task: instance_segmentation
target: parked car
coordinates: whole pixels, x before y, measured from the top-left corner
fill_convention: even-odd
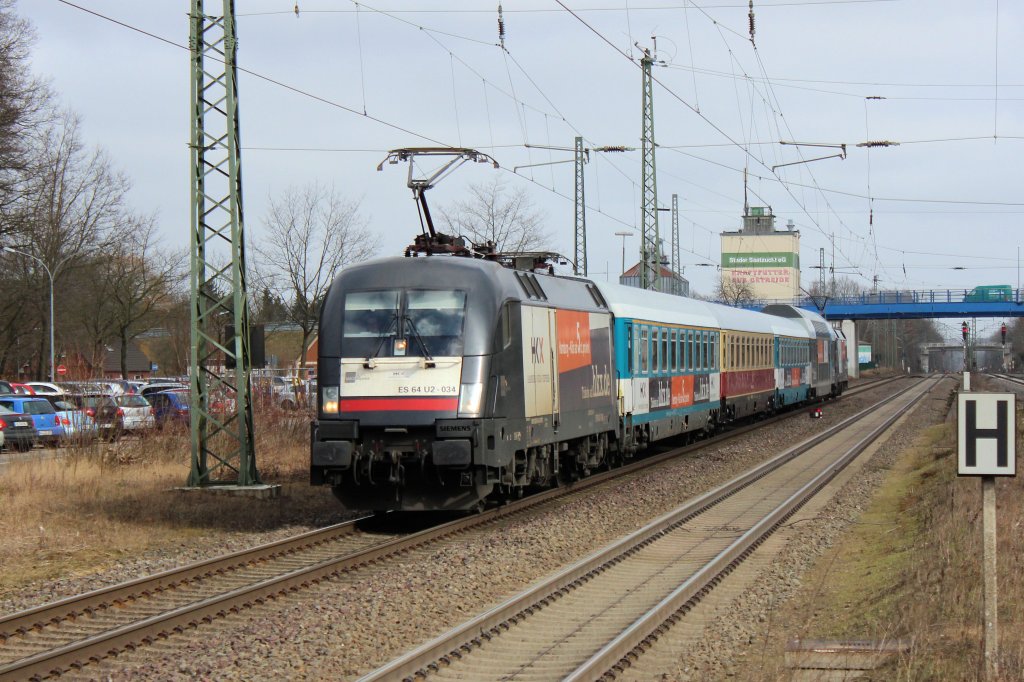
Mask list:
[[[157,428],[163,428],[168,425],[175,424],[180,424],[187,427],[190,423],[190,408],[189,404],[190,394],[189,390],[176,389],[162,391],[150,394],[147,399],[150,403],[153,409]]]
[[[113,422],[116,418],[117,406],[110,396],[100,393],[93,393],[89,394],[72,394],[67,396],[69,400],[77,406],[85,415],[94,420],[97,426],[102,422]]]
[[[57,416],[53,406],[46,398],[15,395],[13,396],[0,396],[0,406],[6,407],[15,412],[29,415],[37,432],[38,438],[47,444],[54,445],[58,443],[60,439],[64,437],[64,428]]]
[[[141,389],[140,393],[143,397],[147,397],[156,393],[169,390],[189,390],[189,386],[179,383],[168,383],[160,383],[148,384]]]
[[[145,431],[154,428],[156,423],[153,409],[149,402],[143,396],[129,395],[115,395],[113,399],[117,407],[115,427],[117,433]],[[104,432],[104,424],[100,422],[100,432]]]
[[[308,392],[308,382],[302,380],[298,377],[291,377],[273,376],[271,380],[270,394],[274,405],[283,409],[290,410],[307,404],[310,396],[315,396],[315,388],[312,394]]]
[[[55,383],[45,382],[26,382],[25,385],[33,390],[35,395],[43,396],[44,395],[62,395],[66,393],[66,391]]]
[[[81,409],[68,396],[62,395],[47,395],[43,396],[53,405],[60,423],[63,425],[65,442],[79,443],[91,441],[97,436],[97,429],[95,420]]]
[[[82,395],[96,395],[100,394],[107,395],[111,395],[110,387],[93,381],[71,381],[69,382],[62,382],[58,384],[66,393]]]
[[[34,445],[37,439],[37,432],[32,419],[30,415],[13,410],[0,403],[0,432],[2,432],[2,443],[6,448],[24,452],[30,450]]]

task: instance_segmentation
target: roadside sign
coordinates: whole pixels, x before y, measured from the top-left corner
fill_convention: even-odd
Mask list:
[[[958,396],[958,476],[1015,476],[1015,460],[1016,422],[1015,393],[987,393],[961,392]]]
[[[159,368],[157,363],[153,362],[152,361],[150,371],[152,372],[156,372]]]
[[[59,365],[56,369],[57,374],[61,375],[65,375],[67,372],[67,368],[63,365]]]

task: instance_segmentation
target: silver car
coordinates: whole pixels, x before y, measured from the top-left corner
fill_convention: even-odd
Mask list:
[[[115,423],[111,424],[112,429],[122,432],[137,432],[149,430],[155,428],[155,418],[153,410],[149,402],[143,396],[123,394],[112,397],[118,409]],[[101,424],[99,428],[103,429],[105,425]]]

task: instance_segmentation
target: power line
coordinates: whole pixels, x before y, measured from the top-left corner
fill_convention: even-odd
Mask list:
[[[759,5],[760,9],[807,6],[824,6],[854,4],[871,4],[900,2],[904,0],[791,0],[787,1]],[[493,10],[475,9],[460,9],[433,8],[429,9],[391,10],[396,14],[472,14],[493,13]],[[678,5],[630,7],[631,11],[669,11],[690,9],[692,5]],[[260,12],[240,13],[235,16],[244,17],[287,15],[294,16],[294,10],[277,10]],[[556,9],[535,8],[531,9],[503,9],[504,13],[539,14],[560,12]],[[577,12],[622,12],[620,7],[588,7],[586,8],[577,8]],[[310,10],[304,9],[302,14],[339,14],[352,13],[357,10]],[[746,8],[745,4],[729,4],[706,5],[710,9],[729,8]]]

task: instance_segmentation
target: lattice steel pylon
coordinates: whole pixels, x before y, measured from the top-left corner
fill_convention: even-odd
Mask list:
[[[672,258],[672,272],[679,277],[673,278],[673,293],[677,295],[682,295],[682,279],[683,269],[680,262],[680,244],[679,225],[678,202],[678,195],[673,192],[671,204],[672,236],[671,240]]]
[[[190,28],[191,72],[191,299],[191,470],[187,485],[193,487],[220,485],[252,486],[260,483],[255,461],[251,399],[249,341],[239,127],[234,0],[191,0]],[[221,16],[206,14],[205,5],[221,4]]]
[[[575,236],[574,274],[584,276],[588,275],[587,264],[587,254],[586,231],[584,176],[584,169],[587,153],[583,146],[583,138],[578,135],[575,139]]]
[[[660,291],[660,240],[658,222],[654,129],[652,78],[652,67],[654,60],[649,50],[645,49],[644,56],[641,60],[642,70],[642,225],[640,283],[641,288]]]

